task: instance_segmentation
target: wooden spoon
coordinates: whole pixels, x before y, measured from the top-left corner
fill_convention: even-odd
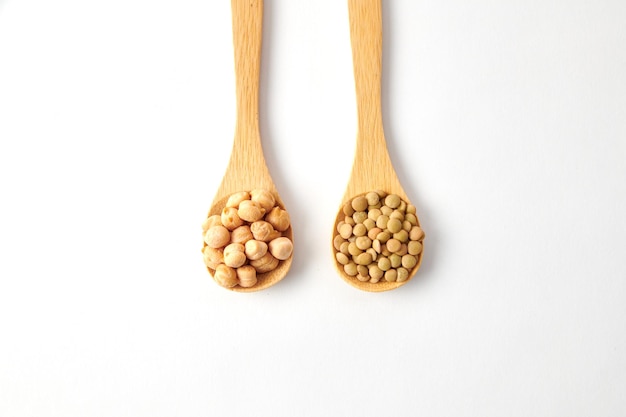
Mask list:
[[[271,192],[274,196],[277,204],[283,209],[285,208],[267,167],[262,148],[258,119],[259,82],[262,34],[263,0],[231,0],[236,90],[236,122],[234,140],[231,156],[224,176],[212,203],[208,216],[221,213],[229,196],[240,191],[250,191],[256,189],[263,189]],[[258,282],[253,287],[247,288],[236,286],[228,289],[239,292],[251,292],[265,289],[281,281],[289,270],[293,256],[286,260],[280,262],[277,268],[271,271],[257,276]],[[292,227],[282,234],[293,241]],[[207,267],[212,277],[216,271]]]
[[[396,194],[410,205],[410,202],[397,176],[387,150],[383,127],[381,104],[382,35],[382,21],[381,0],[348,0],[351,42],[356,93],[358,127],[355,157],[350,177],[334,226],[333,239],[337,234],[337,224],[345,218],[342,209],[345,203],[360,195],[376,190],[382,190],[390,194]],[[409,273],[409,277],[403,282],[388,282],[383,278],[378,283],[363,282],[345,273],[342,265],[335,258],[335,264],[340,276],[350,284],[362,290],[373,292],[380,292],[397,288],[407,283],[415,274],[419,268],[422,258],[420,253],[416,265]],[[336,251],[333,246],[333,258]]]

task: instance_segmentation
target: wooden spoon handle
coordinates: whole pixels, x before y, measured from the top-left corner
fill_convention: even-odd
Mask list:
[[[348,0],[349,9],[350,29],[354,75],[356,91],[358,123],[359,134],[378,139],[384,138],[381,107],[382,40],[382,23],[381,0]]]
[[[259,84],[262,38],[263,0],[231,0],[233,40],[235,69],[236,105],[236,118],[235,135],[230,160],[216,199],[230,193],[258,188],[263,188],[275,192],[275,187],[268,171],[262,149],[258,118],[259,98]]]
[[[233,38],[235,71],[237,116],[237,128],[252,128],[258,130],[258,116],[259,82],[262,36],[263,0],[231,0]]]
[[[387,150],[383,127],[381,104],[382,42],[382,10],[381,0],[348,0],[351,42],[356,93],[358,126],[356,151],[351,175],[344,197],[344,202],[359,194],[376,189],[381,189],[399,194],[404,198],[406,197],[395,172]]]

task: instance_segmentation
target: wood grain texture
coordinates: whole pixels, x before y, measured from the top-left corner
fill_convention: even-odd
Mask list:
[[[236,120],[234,140],[230,160],[221,184],[216,195],[216,200],[238,191],[256,188],[263,188],[276,193],[276,189],[267,167],[262,148],[258,119],[259,85],[262,36],[263,0],[231,0],[235,74],[236,104]]]
[[[272,192],[279,207],[286,209],[280,197],[267,167],[263,152],[259,127],[259,84],[262,40],[263,0],[231,0],[235,75],[236,105],[236,121],[234,139],[230,159],[223,178],[209,210],[208,216],[221,213],[229,196],[236,192],[263,189]],[[293,254],[289,259],[282,261],[275,270],[257,276],[259,282],[251,288],[235,287],[228,289],[237,292],[254,292],[270,287],[284,278],[292,263]],[[282,234],[293,241],[292,226]],[[207,268],[211,276],[216,271]]]
[[[384,133],[381,102],[382,54],[383,35],[382,20],[382,0],[348,0],[349,19],[357,111],[357,134],[356,147],[352,169],[337,217],[334,224],[333,237],[337,234],[337,225],[344,217],[341,208],[347,202],[358,196],[374,190],[381,190],[398,195],[408,203],[411,203],[399,180],[392,163],[388,152]],[[409,278],[402,283],[381,281],[377,283],[362,282],[344,273],[342,265],[335,260],[335,265],[341,277],[350,284],[362,290],[373,292],[387,291],[404,285],[414,276],[421,263],[422,255],[420,255],[417,264],[410,273]],[[335,251],[333,246],[333,259]]]

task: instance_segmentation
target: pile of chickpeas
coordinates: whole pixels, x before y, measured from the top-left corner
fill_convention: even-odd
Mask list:
[[[243,191],[232,194],[228,199],[224,208],[220,214],[209,216],[202,224],[204,242],[203,255],[206,266],[213,271],[213,278],[219,285],[229,288],[237,286],[249,288],[257,284],[259,274],[267,273],[277,268],[280,262],[290,258],[293,250],[292,241],[285,235],[291,226],[288,212],[278,206],[272,193],[266,190],[259,189],[250,191]]]
[[[407,280],[412,269],[417,265],[422,249],[424,233],[418,224],[415,207],[409,204],[397,195],[376,190],[354,198],[343,206],[344,219],[338,222],[333,244],[337,262],[342,265],[346,274],[355,278],[362,282],[378,283],[382,280],[389,282],[402,282]]]

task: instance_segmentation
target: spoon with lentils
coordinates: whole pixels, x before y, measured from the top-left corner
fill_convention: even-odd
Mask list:
[[[382,17],[381,0],[348,0],[350,31],[357,104],[357,119],[358,125],[356,151],[352,169],[342,203],[334,224],[332,248],[336,266],[340,276],[351,285],[364,291],[379,292],[395,289],[405,284],[415,275],[422,262],[424,233],[418,219],[415,206],[411,204],[398,178],[389,155],[384,134],[381,107],[382,33]]]

